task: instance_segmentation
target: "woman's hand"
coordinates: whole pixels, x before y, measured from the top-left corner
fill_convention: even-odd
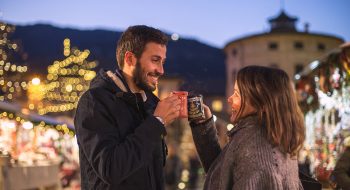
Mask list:
[[[210,109],[207,105],[203,104],[205,119],[203,120],[207,120],[212,117],[212,114]]]
[[[207,105],[203,104],[202,105],[204,109],[204,117],[205,115],[204,119],[198,120],[194,122],[198,124],[203,123],[212,117],[212,114],[210,109]]]

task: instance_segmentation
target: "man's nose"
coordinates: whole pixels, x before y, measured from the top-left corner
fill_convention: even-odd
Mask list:
[[[164,73],[164,69],[163,64],[160,64],[157,68],[157,73],[159,73],[161,75],[165,74]]]

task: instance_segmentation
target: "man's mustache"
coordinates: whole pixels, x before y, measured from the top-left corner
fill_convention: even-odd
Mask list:
[[[158,72],[153,72],[148,74],[153,77],[158,77],[162,76],[162,74]]]

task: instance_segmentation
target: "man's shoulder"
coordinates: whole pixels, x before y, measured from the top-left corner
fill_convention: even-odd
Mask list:
[[[102,87],[93,87],[95,88],[91,88],[84,92],[80,99],[84,98],[85,99],[99,99],[103,100],[108,97],[112,97],[113,95],[113,93],[107,89]]]

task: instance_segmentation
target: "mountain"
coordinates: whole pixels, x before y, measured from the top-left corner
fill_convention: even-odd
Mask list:
[[[17,26],[15,31],[10,38],[14,40],[19,40],[24,50],[27,54],[28,67],[30,72],[46,74],[48,65],[52,64],[56,60],[60,60],[64,59],[63,50],[63,40],[68,37],[71,41],[71,46],[76,47],[81,50],[87,49],[91,51],[88,61],[97,60],[99,64],[96,70],[100,68],[115,69],[116,65],[115,53],[116,43],[122,32],[103,30],[81,30],[69,28],[59,28],[51,25],[41,24],[34,24],[36,25]],[[224,54],[221,49],[215,48],[191,39],[181,39],[177,41],[169,41],[167,52],[167,60],[165,66],[166,76],[179,76],[183,78],[185,82],[183,86],[183,90],[193,91],[199,93],[211,95],[225,95],[225,75]]]

